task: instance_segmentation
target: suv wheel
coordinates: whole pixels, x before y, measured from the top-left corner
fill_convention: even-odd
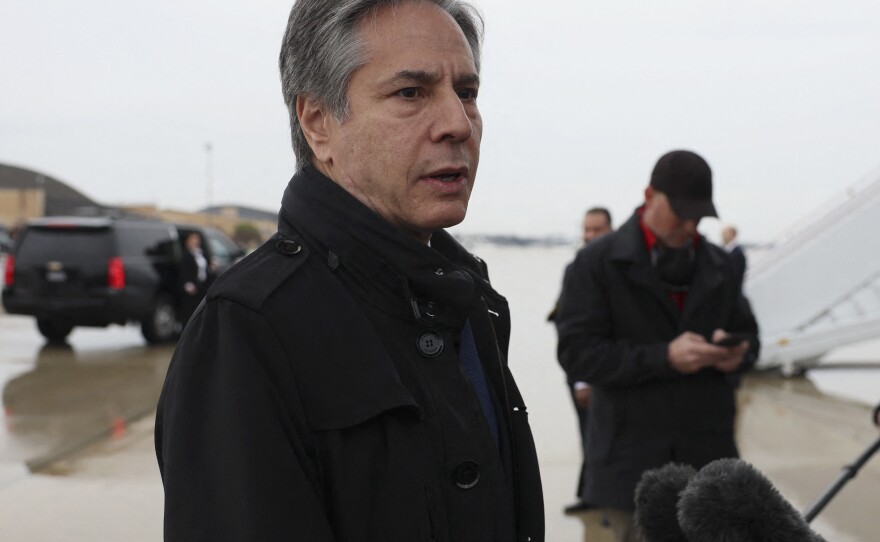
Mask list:
[[[60,344],[65,343],[67,337],[71,332],[74,326],[72,324],[62,321],[52,320],[41,318],[37,318],[37,326],[40,333],[47,339],[49,343]]]
[[[176,310],[170,298],[166,295],[161,295],[155,300],[152,311],[147,319],[143,321],[141,326],[143,335],[147,342],[151,344],[159,344],[168,342],[175,338],[177,330],[177,325]]]

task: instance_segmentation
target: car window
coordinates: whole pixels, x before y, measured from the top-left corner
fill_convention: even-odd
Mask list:
[[[18,244],[16,254],[16,260],[20,263],[26,263],[54,261],[71,261],[75,262],[84,261],[105,260],[113,256],[113,242],[110,230],[105,228],[87,228],[66,227],[62,228],[29,228],[24,231]]]
[[[230,263],[232,258],[231,252],[222,241],[212,235],[208,234],[207,239],[210,251],[212,255],[219,263],[224,264]]]
[[[168,229],[152,227],[134,227],[119,228],[119,247],[122,257],[149,257],[170,258],[174,257],[174,242]]]

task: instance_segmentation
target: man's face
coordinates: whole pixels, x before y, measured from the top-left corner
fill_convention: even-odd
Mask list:
[[[727,245],[734,241],[736,234],[735,230],[730,227],[724,227],[721,232],[723,244]]]
[[[197,249],[201,247],[201,237],[197,234],[194,233],[187,236],[185,243],[187,248],[191,251]]]
[[[368,58],[366,64],[354,72],[349,84],[350,116],[340,124],[333,118],[325,122],[327,133],[326,150],[314,153],[316,167],[389,222],[427,243],[435,229],[456,225],[464,219],[478,164],[482,125],[476,102],[478,79],[471,50],[460,28],[446,12],[428,2],[405,2],[394,8],[381,8],[375,17],[367,17],[360,27]]]
[[[584,245],[601,236],[611,232],[611,227],[604,214],[598,213],[589,213],[584,216],[582,237]]]
[[[691,244],[696,233],[699,219],[681,219],[673,211],[665,194],[655,191],[650,185],[645,192],[645,208],[643,216],[643,221],[664,245],[670,248],[685,248]]]

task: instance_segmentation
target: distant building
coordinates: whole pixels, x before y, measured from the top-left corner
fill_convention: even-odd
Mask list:
[[[106,214],[110,209],[97,203],[65,183],[45,174],[24,168],[4,164],[0,164],[0,224],[13,227],[34,218],[46,216],[80,215],[87,214],[93,215]]]
[[[198,212],[159,209],[154,205],[110,206],[99,204],[62,181],[39,172],[15,166],[0,163],[0,226],[14,228],[32,219],[48,216],[105,216],[136,215],[180,223],[215,227],[234,238],[237,229],[245,225],[258,231],[262,240],[270,237],[277,229],[277,213],[236,205],[214,206]]]
[[[206,208],[199,211],[201,213],[217,216],[221,216],[234,217],[240,221],[266,222],[270,222],[274,225],[277,225],[278,217],[278,213],[239,205],[219,205]],[[273,234],[275,230],[273,226]]]
[[[222,231],[234,239],[236,238],[236,229],[245,224],[252,226],[259,232],[261,239],[266,239],[275,233],[277,226],[278,214],[248,207],[234,205],[214,206],[198,212],[190,212],[167,209],[160,209],[153,205],[134,205],[121,207],[124,212],[154,218],[171,222],[213,227]]]

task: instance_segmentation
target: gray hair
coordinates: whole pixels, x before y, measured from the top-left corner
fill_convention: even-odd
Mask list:
[[[297,0],[292,8],[282,45],[279,61],[283,96],[289,111],[293,150],[297,158],[297,172],[310,162],[313,154],[304,135],[296,114],[296,101],[299,96],[311,96],[331,109],[336,119],[341,122],[349,116],[348,84],[353,73],[367,62],[367,53],[359,31],[359,23],[368,15],[377,13],[380,8],[387,5],[393,7],[407,1],[428,1],[443,9],[457,22],[470,46],[478,74],[480,69],[480,54],[483,31],[483,20],[474,7],[460,0]]]

